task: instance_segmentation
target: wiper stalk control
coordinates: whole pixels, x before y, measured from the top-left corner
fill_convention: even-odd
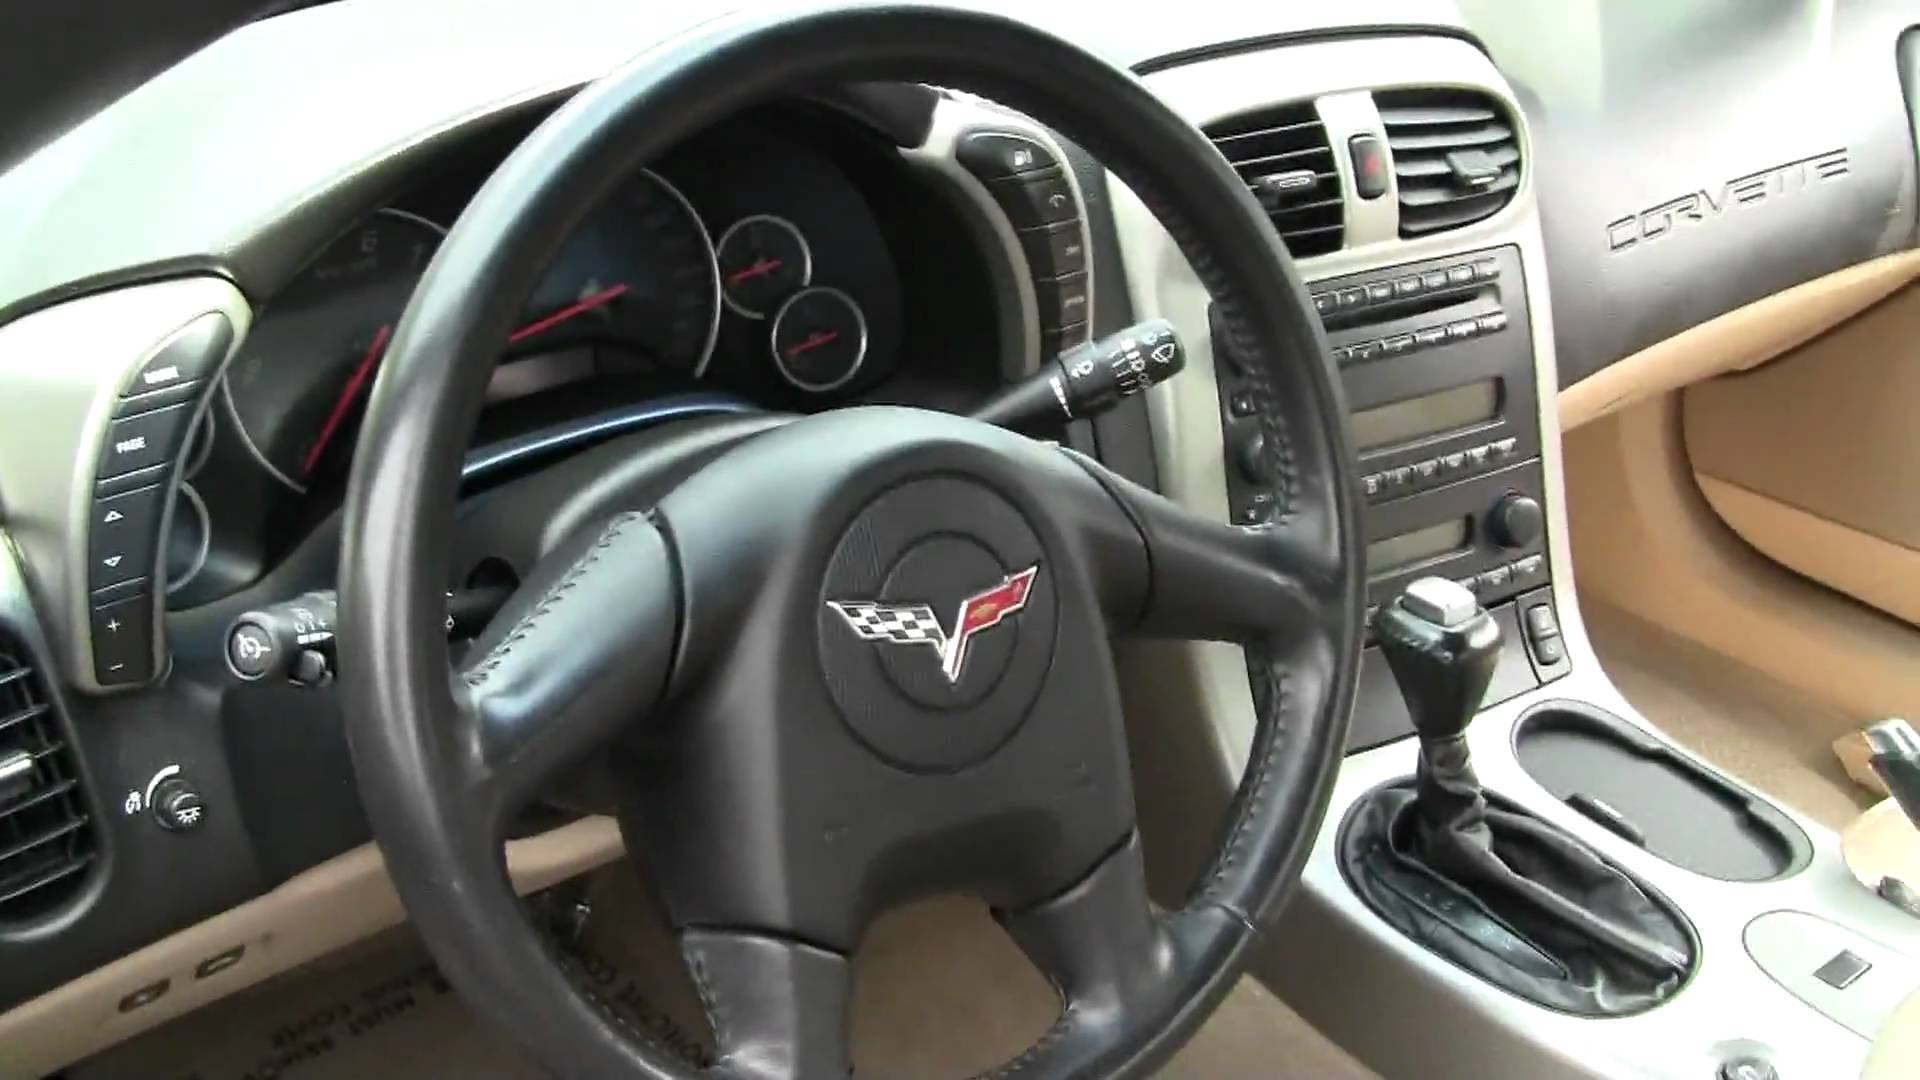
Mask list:
[[[1184,368],[1185,354],[1170,321],[1153,318],[1096,341],[1081,344],[1041,363],[1039,371],[1000,391],[971,413],[973,419],[1014,429],[1056,426],[1101,414],[1119,402],[1171,377]]]

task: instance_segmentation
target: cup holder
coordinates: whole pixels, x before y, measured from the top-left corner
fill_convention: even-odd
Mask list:
[[[1813,847],[1803,831],[1763,797],[1700,764],[1626,721],[1594,707],[1569,701],[1551,701],[1530,709],[1515,726],[1514,750],[1522,766],[1541,785],[1585,815],[1670,863],[1724,881],[1759,882],[1787,876],[1807,866]]]

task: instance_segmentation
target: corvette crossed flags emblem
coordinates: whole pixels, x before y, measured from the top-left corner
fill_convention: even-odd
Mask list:
[[[1024,608],[1040,565],[1036,565],[1004,578],[999,584],[961,600],[951,633],[944,629],[929,604],[894,604],[866,601],[827,601],[827,606],[840,615],[860,639],[887,644],[920,644],[938,651],[942,671],[950,683],[957,684],[961,678],[970,641],[978,634],[997,625]]]

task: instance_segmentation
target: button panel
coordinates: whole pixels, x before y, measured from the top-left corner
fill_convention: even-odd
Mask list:
[[[1474,285],[1495,280],[1499,274],[1498,262],[1491,258],[1448,265],[1413,275],[1406,275],[1366,282],[1361,285],[1313,294],[1316,311],[1323,315]]]
[[[1518,439],[1510,437],[1415,462],[1408,466],[1380,471],[1362,476],[1362,485],[1369,502],[1379,502],[1412,494],[1507,466],[1517,459]]]
[[[1397,356],[1501,332],[1509,324],[1504,313],[1496,313],[1472,319],[1464,319],[1416,329],[1408,333],[1393,335],[1383,339],[1344,346],[1333,350],[1336,362],[1343,365],[1386,356]]]
[[[85,559],[86,609],[92,656],[92,681],[99,689],[143,685],[159,674],[161,655],[155,637],[163,582],[154,576],[161,545],[160,531],[176,472],[193,425],[233,343],[232,325],[224,314],[208,312],[175,333],[127,375],[96,457],[94,499],[90,508],[84,554],[72,556]]]
[[[1034,289],[1042,358],[1049,358],[1090,339],[1090,273],[1082,211],[1066,168],[1044,141],[1027,132],[981,129],[963,133],[955,145],[955,161],[984,183],[1019,238]]]

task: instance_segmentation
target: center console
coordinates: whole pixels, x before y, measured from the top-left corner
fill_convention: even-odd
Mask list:
[[[1519,103],[1485,54],[1464,39],[1402,35],[1300,43],[1206,57],[1148,75],[1149,87],[1212,136],[1268,208],[1312,295],[1348,397],[1367,541],[1369,625],[1417,579],[1436,579],[1486,612],[1486,689],[1453,734],[1412,739],[1418,691],[1402,697],[1381,642],[1369,633],[1346,758],[1296,897],[1255,970],[1308,1020],[1384,1076],[1786,1077],[1858,1075],[1876,1028],[1920,979],[1920,924],[1859,885],[1845,867],[1835,834],[1707,765],[1670,741],[1608,681],[1585,635],[1572,582],[1557,417],[1554,335],[1528,137]],[[1261,430],[1246,397],[1259,392],[1210,321],[1209,301],[1168,237],[1124,189],[1113,197],[1135,318],[1167,317],[1190,345],[1189,371],[1149,395],[1161,489],[1199,513],[1252,524],[1286,513],[1258,498],[1261,479],[1280,464],[1285,433]],[[1591,872],[1615,874],[1664,915],[1636,925],[1666,946],[1647,954],[1666,966],[1625,1008],[1582,1003],[1554,967],[1568,955],[1540,945],[1529,913],[1502,909],[1483,920],[1435,917],[1505,871],[1493,863],[1461,868],[1479,850],[1530,852],[1543,839]],[[1213,837],[1185,824],[1211,814],[1192,794],[1211,785],[1224,805],[1245,769],[1254,720],[1244,658],[1235,646],[1199,644],[1126,659],[1151,672],[1128,695],[1158,745],[1177,744],[1201,702],[1199,747],[1163,756],[1141,781],[1147,851],[1201,850]],[[1518,177],[1473,154],[1437,166],[1428,151],[1454,121]],[[1428,834],[1417,841],[1392,832],[1409,813]],[[1425,809],[1419,776],[1442,778]],[[1183,888],[1175,865],[1160,884]],[[1155,812],[1163,791],[1178,811]],[[1434,175],[1456,186],[1435,194]]]

